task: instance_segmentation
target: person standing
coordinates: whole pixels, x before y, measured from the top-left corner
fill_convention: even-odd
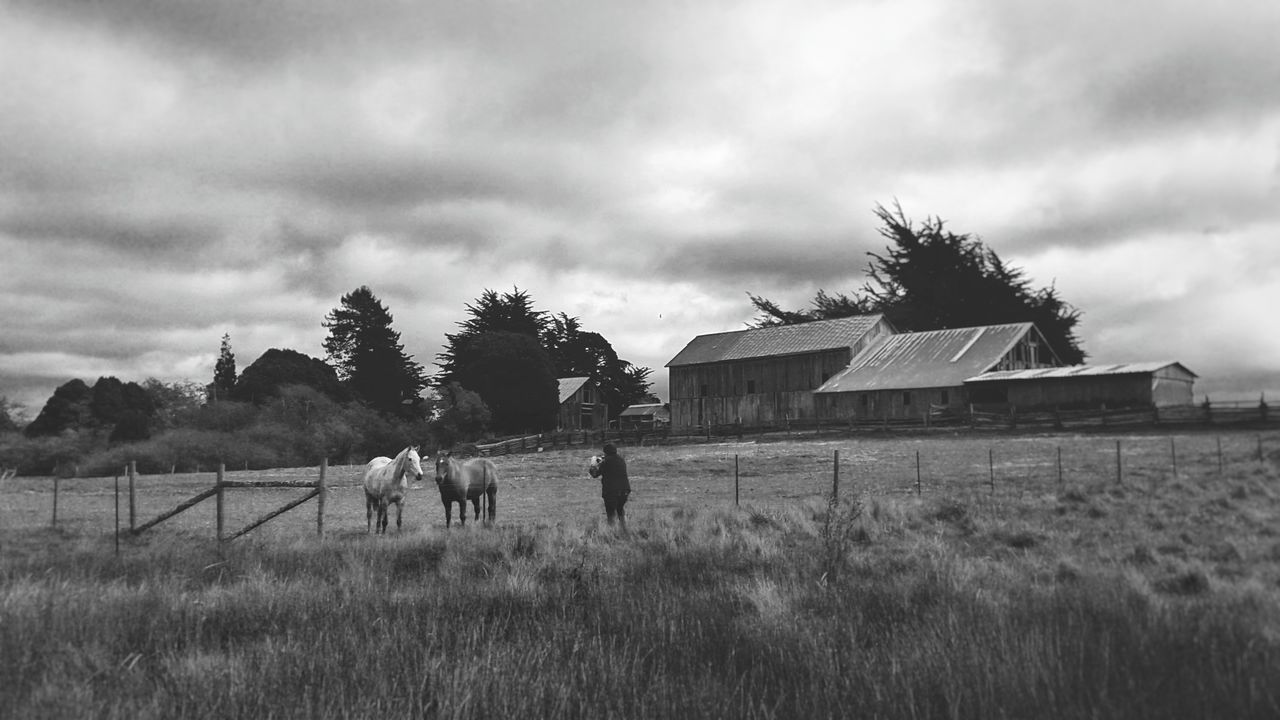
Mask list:
[[[623,530],[626,531],[625,506],[631,490],[626,462],[612,443],[606,443],[603,447],[604,454],[603,461],[589,469],[592,476],[601,479],[602,494],[608,523],[612,525],[617,520]]]

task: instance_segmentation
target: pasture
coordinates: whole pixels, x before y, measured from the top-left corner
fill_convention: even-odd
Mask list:
[[[604,526],[598,482],[585,477],[586,448],[498,457],[497,525],[444,528],[444,511],[430,474],[407,494],[403,533],[367,535],[360,466],[329,468],[325,539],[316,538],[313,501],[231,543],[215,543],[212,500],[112,549],[113,478],[62,480],[56,529],[51,527],[51,480],[19,478],[0,487],[0,705],[24,717],[495,717],[1276,717],[1280,700],[1280,432],[1207,434],[875,437],[621,448],[632,474],[628,537]],[[136,481],[139,524],[213,484],[214,475],[140,476]],[[296,489],[234,489],[225,494],[229,529],[303,493]],[[317,468],[227,474],[229,479],[315,479]],[[836,451],[840,456],[838,502],[831,498]]]

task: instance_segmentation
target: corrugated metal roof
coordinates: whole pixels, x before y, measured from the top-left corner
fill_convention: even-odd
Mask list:
[[[562,404],[572,397],[589,379],[588,377],[573,377],[571,378],[562,378],[558,379],[559,396],[559,403]]]
[[[669,367],[790,355],[852,347],[884,317],[876,314],[775,327],[752,329],[696,336],[665,366]]]
[[[620,414],[622,416],[644,416],[661,414],[664,410],[664,406],[660,403],[654,404],[642,404],[632,405],[624,409]]]
[[[1098,365],[1079,365],[1063,367],[1008,371],[987,372],[964,380],[968,382],[1011,381],[1132,374],[1150,374],[1171,366],[1177,366],[1193,377],[1199,377],[1177,361],[1151,361],[1144,362]]]
[[[984,372],[994,365],[1028,333],[1034,331],[1031,322],[889,335],[854,358],[849,366],[829,379],[814,393],[830,393],[960,386],[966,379]]]

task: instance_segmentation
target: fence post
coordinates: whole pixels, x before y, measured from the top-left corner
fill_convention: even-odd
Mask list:
[[[327,457],[322,458],[319,470],[319,476],[317,484],[319,492],[317,496],[317,534],[319,538],[323,538],[324,534],[324,521],[327,492],[326,473],[327,475]]]
[[[59,475],[55,472],[54,479],[53,508],[52,509],[52,525],[55,529],[57,525],[57,514],[59,490]]]
[[[120,513],[119,502],[119,473],[117,472],[114,477],[114,542],[115,554],[119,556],[119,517]]]
[[[1176,480],[1178,476],[1177,460],[1175,438],[1170,435],[1170,447],[1173,478]]]
[[[1257,443],[1258,461],[1263,462],[1265,458],[1263,450],[1263,442],[1262,435],[1258,433],[1257,438]]]
[[[1063,483],[1062,450],[1060,444],[1057,448],[1057,462],[1058,484],[1061,489]]]
[[[994,493],[995,487],[994,468],[993,449],[989,447],[989,480],[991,493]]]
[[[740,497],[739,490],[739,456],[735,453],[735,470],[734,475],[735,503],[735,507],[739,507],[739,501]]]
[[[833,465],[833,478],[832,497],[833,503],[838,500],[839,484],[839,451],[837,448],[834,452]]]
[[[916,486],[917,494],[919,497],[922,493],[921,462],[920,457],[920,453],[917,449],[916,454],[916,471],[917,479]]]
[[[1116,439],[1116,468],[1117,484],[1122,484],[1123,473],[1122,470],[1121,447],[1121,441]]]
[[[136,461],[131,460],[127,467],[128,484],[129,494],[129,527],[131,532],[134,530],[136,517],[135,482],[136,470]]]
[[[224,495],[225,491],[224,484],[225,464],[220,461],[216,473],[216,479],[215,483],[216,491],[215,503],[216,509],[216,537],[219,542],[222,541],[224,533]]]

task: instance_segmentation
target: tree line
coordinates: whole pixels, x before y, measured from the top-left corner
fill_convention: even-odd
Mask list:
[[[432,377],[405,350],[388,308],[366,285],[344,295],[321,324],[327,331],[324,360],[287,348],[271,348],[238,373],[229,333],[223,335],[211,383],[124,382],[114,377],[101,377],[92,385],[76,378],[57,388],[33,421],[21,427],[8,400],[0,397],[0,465],[29,473],[105,473],[133,459],[147,472],[210,467],[222,461],[233,467],[265,467],[313,463],[320,457],[357,463],[405,444],[427,442],[443,447],[504,434],[554,430],[559,406],[558,378],[585,376],[597,383],[611,419],[632,403],[657,401],[650,391],[649,370],[622,360],[602,334],[585,330],[578,318],[537,310],[528,293],[517,288],[504,294],[487,289],[467,310],[458,332],[448,334],[440,371]]]
[[[558,378],[587,377],[596,383],[612,419],[630,404],[659,401],[651,392],[650,370],[620,359],[605,336],[584,328],[578,318],[537,309],[527,291],[484,291],[466,310],[435,362],[440,370],[432,377],[404,349],[389,310],[366,285],[346,294],[324,320],[324,360],[288,349],[269,349],[238,374],[229,335],[224,335],[211,384],[164,383],[151,379],[139,384],[105,376],[91,386],[75,379],[58,388],[34,421],[20,428],[10,403],[0,396],[0,465],[44,472],[79,459],[98,457],[115,464],[121,453],[146,453],[158,467],[183,460],[210,463],[221,457],[236,466],[312,462],[321,455],[362,461],[391,447],[426,439],[442,447],[490,436],[553,430],[558,413]],[[882,253],[871,253],[863,287],[848,294],[818,290],[809,309],[787,310],[767,298],[747,293],[758,314],[751,324],[761,327],[882,313],[901,332],[1033,321],[1063,362],[1077,364],[1086,357],[1075,332],[1081,313],[1061,298],[1054,286],[1034,288],[1020,269],[1009,265],[977,238],[952,232],[935,216],[913,223],[896,203],[892,209],[876,206],[880,235],[889,242]]]

